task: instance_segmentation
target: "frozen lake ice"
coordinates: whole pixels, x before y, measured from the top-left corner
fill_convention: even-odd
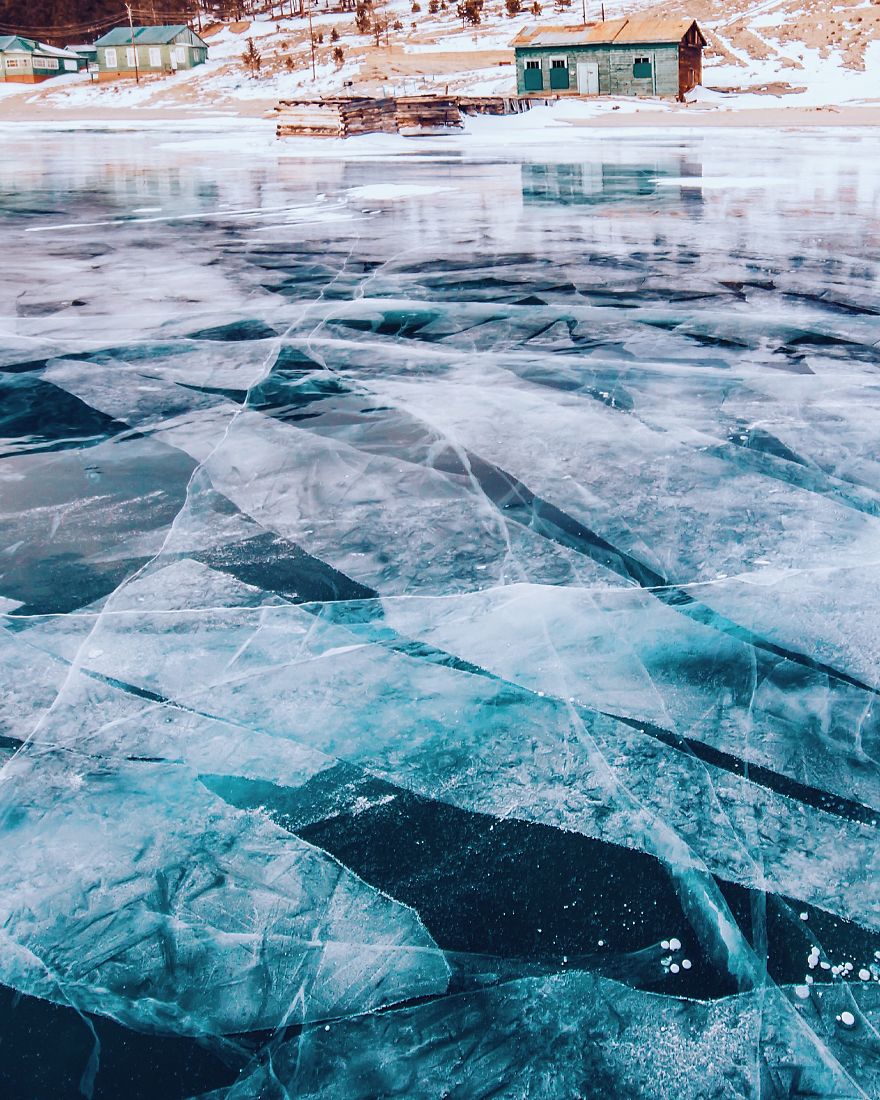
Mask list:
[[[0,781],[0,1079],[4,1097],[195,1100],[410,1097],[692,1100],[880,1096],[880,880],[878,861],[880,711],[880,147],[873,133],[720,130],[620,134],[561,127],[540,144],[416,141],[399,154],[381,143],[219,146],[198,132],[4,132],[0,184]]]

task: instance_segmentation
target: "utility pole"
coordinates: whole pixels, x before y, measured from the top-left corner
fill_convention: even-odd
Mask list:
[[[312,22],[312,5],[311,0],[308,0],[308,22],[310,39],[311,59],[311,64],[313,80],[316,80],[315,43]]]
[[[582,0],[583,23],[585,27],[587,24],[586,0]]]
[[[135,44],[134,29],[133,22],[132,9],[130,4],[125,4],[130,26],[130,32],[131,44],[134,62],[136,82],[139,86],[139,73],[137,57],[137,48]]]

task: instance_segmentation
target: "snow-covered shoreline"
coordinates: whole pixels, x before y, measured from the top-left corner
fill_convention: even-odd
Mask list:
[[[591,132],[684,132],[708,129],[874,128],[880,126],[880,105],[860,104],[833,107],[782,105],[776,97],[750,97],[747,106],[712,103],[677,104],[659,100],[655,101],[601,99],[592,102],[565,100],[518,115],[503,117],[486,116],[466,117],[463,132],[427,137],[375,134],[343,139],[308,137],[276,139],[271,107],[263,115],[243,115],[229,109],[97,109],[69,111],[33,110],[18,116],[0,108],[0,135],[28,132],[62,133],[72,131],[141,132],[164,136],[168,142],[185,144],[194,151],[247,150],[260,155],[323,157],[352,157],[395,154],[409,155],[430,150],[453,150],[473,153],[534,145],[556,146]]]
[[[257,18],[248,23],[219,26],[204,31],[211,50],[207,64],[171,77],[93,84],[86,74],[67,74],[37,86],[0,84],[0,120],[31,122],[45,120],[118,118],[120,113],[184,119],[219,114],[247,118],[268,117],[279,98],[346,94],[393,95],[431,92],[484,95],[515,93],[512,40],[519,31],[537,21],[550,25],[577,21],[572,9],[505,17],[499,8],[485,8],[480,26],[464,28],[450,5],[433,13],[413,0],[389,0],[384,8],[393,28],[380,43],[356,30],[351,12],[316,12],[313,22],[316,38],[314,73],[305,20]],[[704,58],[703,87],[688,108],[668,101],[600,99],[588,102],[567,100],[569,116],[592,125],[627,125],[631,122],[604,117],[662,112],[677,124],[704,125],[703,114],[880,108],[880,24],[876,6],[856,0],[836,0],[832,15],[822,14],[829,0],[816,0],[813,18],[789,10],[792,0],[767,0],[731,23],[732,12],[719,13],[709,0],[690,0],[679,12],[697,19],[710,40]],[[607,0],[607,17],[653,13],[653,5],[645,0]],[[260,71],[248,74],[240,59],[249,39],[262,57]]]

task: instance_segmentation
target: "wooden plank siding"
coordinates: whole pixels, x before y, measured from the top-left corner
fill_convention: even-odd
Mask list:
[[[137,75],[144,76],[155,74],[169,74],[175,71],[182,71],[194,68],[207,60],[207,49],[180,44],[166,44],[106,47],[99,48],[97,58],[100,69],[99,77],[100,81],[131,77]],[[131,55],[132,48],[136,52],[137,66],[133,63]]]
[[[679,47],[673,44],[625,45],[620,46],[603,44],[586,46],[532,47],[518,49],[516,60],[518,94],[559,95],[578,95],[577,78],[577,62],[591,62],[599,65],[599,94],[629,96],[680,96],[688,87],[680,88],[679,72],[680,68]],[[568,88],[551,87],[550,69],[551,59],[564,56],[567,60]],[[541,62],[542,89],[527,89],[525,81],[525,64],[527,60]],[[640,57],[651,57],[652,76],[640,78],[633,75],[635,60]]]
[[[610,95],[661,96],[679,96],[678,47],[674,45],[659,44],[618,46],[614,43],[609,50]],[[649,57],[651,66],[651,75],[641,78],[634,76],[636,58]]]
[[[697,46],[682,45],[679,50],[679,94],[681,95],[702,83],[702,49]]]
[[[521,33],[514,42],[518,95],[578,96],[577,64],[585,62],[598,67],[598,95],[680,97],[702,81],[702,48],[706,42],[696,23],[684,21],[656,26],[649,20],[618,20],[603,24],[593,24],[582,28],[539,29]]]
[[[163,75],[193,68],[204,63],[208,56],[208,45],[188,26],[129,27],[116,27],[96,42],[96,60],[100,70],[99,79],[103,81],[152,75]]]

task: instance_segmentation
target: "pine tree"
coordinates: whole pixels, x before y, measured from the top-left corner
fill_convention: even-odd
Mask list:
[[[372,5],[370,0],[362,0],[357,5],[355,11],[355,24],[358,30],[362,35],[370,32],[372,25]]]
[[[481,24],[483,4],[484,0],[462,0],[457,6],[457,13],[463,24],[466,23],[475,26]]]
[[[246,40],[246,48],[241,57],[242,63],[251,76],[255,78],[259,75],[262,65],[262,55],[256,47],[252,38],[248,37]]]

